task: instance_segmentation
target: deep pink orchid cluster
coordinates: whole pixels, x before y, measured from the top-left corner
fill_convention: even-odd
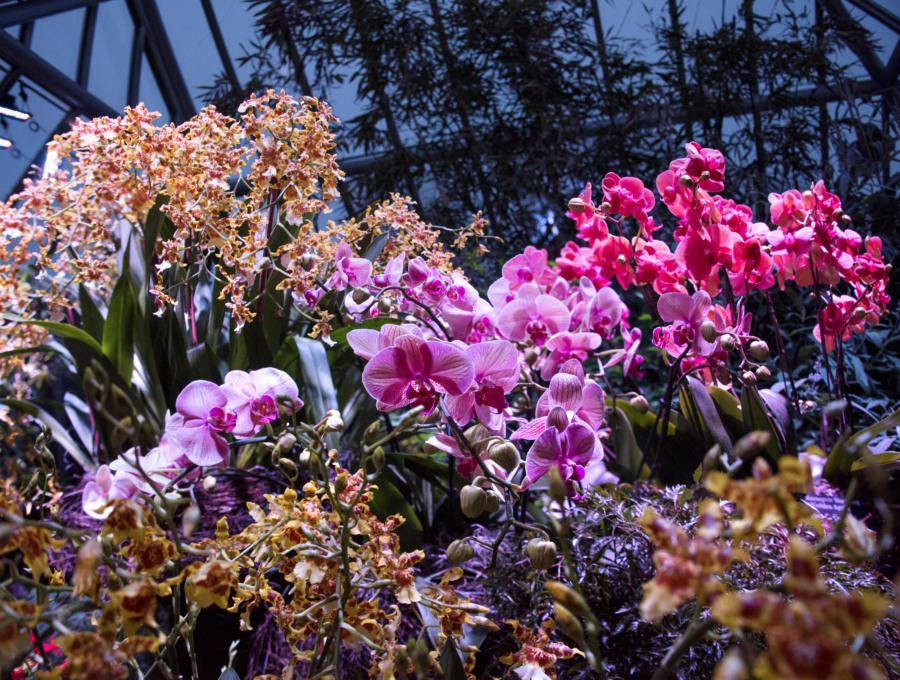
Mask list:
[[[573,495],[578,484],[611,479],[604,465],[605,397],[596,379],[618,363],[629,378],[642,376],[641,331],[630,326],[628,309],[612,285],[641,287],[651,311],[662,321],[651,339],[669,359],[707,381],[732,382],[728,353],[739,344],[745,362],[753,337],[741,296],[790,282],[814,287],[821,303],[814,335],[828,348],[879,319],[888,301],[884,291],[889,272],[882,259],[879,239],[863,239],[848,227],[838,199],[819,182],[804,194],[794,190],[770,196],[774,228],[755,220],[751,209],[720,195],[726,186],[724,154],[691,142],[685,158],[675,159],[655,182],[660,198],[674,218],[674,248],[655,237],[660,228],[650,213],[657,203],[653,191],[638,179],[608,173],[601,183],[602,201],[593,203],[591,185],[569,203],[568,213],[585,245],[569,242],[552,265],[546,251],[531,246],[502,265],[501,275],[482,297],[460,273],[447,274],[418,258],[392,257],[379,272],[341,243],[326,289],[354,288],[343,297],[346,314],[359,321],[387,313],[406,322],[377,330],[355,329],[346,336],[355,353],[367,361],[361,381],[383,412],[415,405],[462,429],[478,423],[490,437],[530,442],[521,485],[531,486],[556,465]],[[463,460],[459,469],[471,473],[488,460],[483,446],[477,460],[449,432],[434,435],[431,445]],[[846,294],[833,289],[840,283],[850,288]],[[517,391],[524,399],[509,399]]]
[[[280,416],[279,404],[289,404],[292,411],[302,407],[297,384],[286,372],[268,367],[250,372],[235,370],[226,374],[222,387],[206,380],[194,380],[184,388],[176,399],[175,412],[166,414],[165,429],[158,445],[143,456],[137,448],[129,449],[108,465],[101,465],[86,484],[83,495],[83,507],[86,513],[96,518],[104,518],[109,512],[109,501],[164,492],[177,493],[169,487],[177,476],[192,482],[198,476],[201,468],[226,464],[230,455],[226,433],[238,438],[252,437]]]

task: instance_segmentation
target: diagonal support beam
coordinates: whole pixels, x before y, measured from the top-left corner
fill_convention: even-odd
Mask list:
[[[81,86],[48,62],[13,38],[8,32],[0,29],[0,58],[7,62],[23,76],[28,78],[76,111],[92,117],[101,116],[119,116],[117,111]]]
[[[75,9],[92,6],[109,0],[30,0],[26,2],[21,2],[0,8],[0,28],[31,22],[40,18]]]
[[[181,122],[195,115],[196,111],[194,104],[184,80],[156,4],[154,0],[126,0],[136,28],[143,28],[145,39],[145,49],[148,61],[171,116],[175,122]]]

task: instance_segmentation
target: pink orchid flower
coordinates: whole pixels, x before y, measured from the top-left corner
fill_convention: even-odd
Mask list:
[[[561,332],[551,337],[546,344],[546,348],[550,350],[550,354],[544,358],[541,370],[541,377],[545,380],[550,380],[559,365],[564,363],[571,359],[586,360],[590,352],[598,347],[602,341],[601,335],[590,332]]]
[[[474,382],[466,392],[458,396],[447,396],[447,408],[452,418],[460,425],[465,425],[474,417],[492,432],[500,432],[504,425],[503,411],[508,407],[505,396],[516,387],[520,372],[517,349],[512,343],[502,340],[478,343],[468,346],[464,352],[471,361],[474,369]]]
[[[96,519],[105,519],[110,513],[112,509],[109,505],[111,501],[131,498],[137,494],[138,490],[131,478],[113,474],[107,465],[102,465],[95,471],[93,479],[87,482],[82,493],[82,507],[86,514]]]
[[[226,410],[228,399],[223,389],[209,381],[198,380],[192,382],[185,387],[176,399],[176,410],[183,420],[179,423],[173,419],[171,431],[167,421],[167,433],[184,449],[184,454],[191,463],[200,466],[209,466],[221,464],[228,459],[229,452],[227,443],[220,433],[229,432],[234,428],[236,416]]]
[[[531,440],[538,438],[551,425],[551,411],[560,407],[566,415],[565,423],[573,422],[587,426],[594,432],[600,429],[605,421],[605,395],[601,387],[593,382],[586,382],[581,362],[573,359],[566,362],[550,381],[549,389],[540,396],[535,409],[535,419],[521,427],[510,437],[514,440],[522,439]],[[561,414],[555,413],[554,417],[561,420]],[[600,447],[598,439],[597,445],[598,451]]]
[[[497,325],[501,333],[509,340],[523,342],[529,339],[539,346],[544,345],[552,334],[568,330],[571,316],[570,312],[564,303],[552,296],[540,293],[540,289],[535,284],[527,284],[518,291],[517,298],[505,306],[498,314]]]
[[[427,341],[412,335],[400,335],[395,341],[393,346],[381,350],[369,361],[363,372],[362,381],[367,392],[377,400],[377,409],[388,411],[410,404],[422,405],[429,414],[436,408],[439,394],[460,395],[470,388],[475,372],[472,362],[463,351],[448,343]]]
[[[227,399],[226,410],[236,416],[232,434],[238,437],[248,437],[256,434],[265,423],[272,422],[278,418],[278,397],[285,397],[293,403],[295,409],[302,407],[302,403],[298,398],[298,388],[294,380],[285,372],[272,366],[249,372],[238,370],[231,371],[226,375],[221,389]]]
[[[716,349],[716,342],[707,341],[701,334],[700,327],[708,318],[712,303],[709,294],[704,291],[697,291],[691,296],[681,293],[674,292],[661,295],[657,303],[657,310],[660,317],[672,325],[655,329],[654,334],[654,343],[671,354],[677,356],[687,351],[706,357]]]
[[[396,339],[403,335],[413,335],[422,339],[422,331],[418,326],[411,324],[386,324],[377,331],[370,329],[356,329],[349,331],[346,337],[349,344],[356,354],[364,359],[369,360],[381,351],[394,345]]]
[[[385,266],[383,273],[373,276],[373,284],[378,287],[397,286],[400,284],[403,273],[406,254],[402,252],[390,260]]]
[[[585,475],[585,467],[593,457],[597,438],[590,429],[578,423],[571,423],[561,431],[555,427],[548,428],[537,439],[528,452],[525,460],[526,478],[523,487],[531,486],[554,466],[558,467],[567,487],[568,496],[574,495],[573,483],[582,480]]]
[[[345,242],[341,242],[338,246],[335,256],[335,270],[327,282],[327,288],[334,290],[344,290],[347,286],[356,287],[369,283],[372,271],[372,263],[367,259],[354,257],[350,246]]]

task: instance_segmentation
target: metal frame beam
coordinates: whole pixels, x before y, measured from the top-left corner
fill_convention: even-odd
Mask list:
[[[703,116],[695,110],[680,110],[652,113],[636,117],[625,114],[616,117],[612,120],[589,122],[580,130],[580,137],[591,137],[608,128],[623,129],[639,129],[700,120],[714,116],[730,117],[747,114],[754,111],[775,111],[804,106],[811,106],[848,99],[895,92],[897,88],[887,88],[873,80],[846,82],[840,89],[825,87],[808,88],[794,93],[775,94],[752,101],[746,100],[727,107],[716,109],[706,108]],[[444,145],[432,143],[412,147],[407,150],[414,159],[424,163],[464,155],[468,147],[457,140],[448,140]],[[394,155],[394,150],[386,152],[347,157],[340,161],[341,169],[349,176],[362,174]]]
[[[129,9],[136,27],[143,27],[145,36],[145,53],[171,117],[178,123],[195,115],[196,111],[194,104],[184,80],[156,4],[153,0],[127,0]]]
[[[26,2],[21,2],[0,8],[0,29],[29,22],[58,13],[99,4],[109,0],[30,0]]]
[[[86,10],[82,30],[81,41],[80,41],[76,80],[79,85],[86,88],[88,84],[93,46],[96,26],[98,9],[97,5],[91,5]]]
[[[240,89],[240,85],[231,59],[212,5],[210,0],[201,0],[203,9],[226,75],[233,89],[236,91]]]
[[[849,3],[868,14],[873,18],[892,30],[900,35],[900,18],[879,4],[871,0],[848,0]]]
[[[0,58],[9,63],[13,69],[18,69],[21,74],[38,84],[42,88],[62,101],[72,109],[89,116],[119,116],[118,112],[35,53],[24,46],[5,31],[0,29]]]

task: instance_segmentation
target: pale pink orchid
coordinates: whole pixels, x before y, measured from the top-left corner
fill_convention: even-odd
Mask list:
[[[545,380],[550,380],[559,365],[564,363],[571,359],[586,360],[590,352],[598,348],[602,341],[601,335],[590,332],[562,332],[554,335],[547,341],[546,347],[551,353],[544,358],[541,370],[541,377]]]
[[[126,477],[113,474],[107,465],[102,465],[95,471],[93,479],[87,482],[82,493],[82,506],[85,513],[96,519],[105,519],[112,510],[110,503],[115,500],[131,498],[137,494],[138,490],[130,476]]]
[[[710,296],[704,291],[697,291],[691,296],[681,293],[674,292],[663,294],[657,302],[657,310],[660,317],[672,325],[654,329],[654,344],[676,357],[687,351],[702,356],[707,356],[715,350],[717,343],[706,340],[702,335],[700,327],[708,319],[712,303]]]
[[[377,408],[385,412],[410,404],[422,405],[429,414],[436,408],[439,394],[460,395],[470,388],[475,372],[472,362],[465,353],[450,343],[427,341],[412,335],[401,335],[395,339],[393,346],[381,350],[369,361],[363,372],[362,381],[367,392],[377,400]]]
[[[279,414],[278,409],[279,398],[286,398],[293,404],[295,410],[302,407],[296,382],[285,372],[272,366],[249,372],[234,370],[226,374],[222,390],[227,399],[226,410],[236,416],[232,432],[236,437],[249,437],[257,433],[264,424],[276,420]]]
[[[166,434],[171,436],[182,448],[187,459],[192,463],[199,466],[211,466],[223,463],[228,459],[229,453],[228,444],[220,433],[229,432],[234,428],[236,416],[226,410],[228,399],[223,389],[209,381],[199,380],[192,382],[185,387],[176,399],[176,411],[183,419],[179,425],[177,419],[173,420],[173,429],[169,428],[168,421]]]
[[[171,480],[183,472],[190,463],[184,456],[179,446],[171,437],[164,435],[158,446],[152,449],[145,455],[139,455],[136,448],[130,448],[109,464],[109,468],[114,474],[117,481],[128,482],[141,492],[148,495],[155,495],[157,490],[163,490]],[[144,478],[144,473],[153,483]]]
[[[605,424],[605,394],[601,387],[593,382],[587,382],[580,362],[573,359],[566,362],[550,381],[549,389],[543,393],[536,404],[535,419],[520,427],[510,438],[514,440],[522,439],[533,440],[540,436],[548,427],[552,427],[551,412],[556,420],[567,425],[572,422],[587,426],[594,434]],[[602,454],[599,438],[596,443],[597,453]],[[562,409],[562,413],[555,410]]]
[[[564,303],[552,296],[540,293],[540,289],[535,284],[527,284],[519,289],[516,299],[504,306],[497,316],[497,327],[508,340],[523,342],[529,339],[539,346],[544,345],[549,337],[557,333],[568,330],[570,322],[571,313]]]
[[[453,419],[460,425],[465,425],[474,417],[492,432],[500,432],[504,426],[503,414],[508,405],[504,396],[516,387],[520,372],[517,349],[511,342],[499,340],[471,345],[465,348],[465,353],[472,363],[474,370],[474,382],[466,392],[457,396],[448,396],[446,400],[448,411]]]
[[[367,259],[354,257],[350,246],[345,242],[341,242],[337,248],[335,256],[335,270],[327,282],[327,288],[334,290],[344,290],[347,286],[356,287],[366,285],[370,281],[372,270],[372,263]]]

